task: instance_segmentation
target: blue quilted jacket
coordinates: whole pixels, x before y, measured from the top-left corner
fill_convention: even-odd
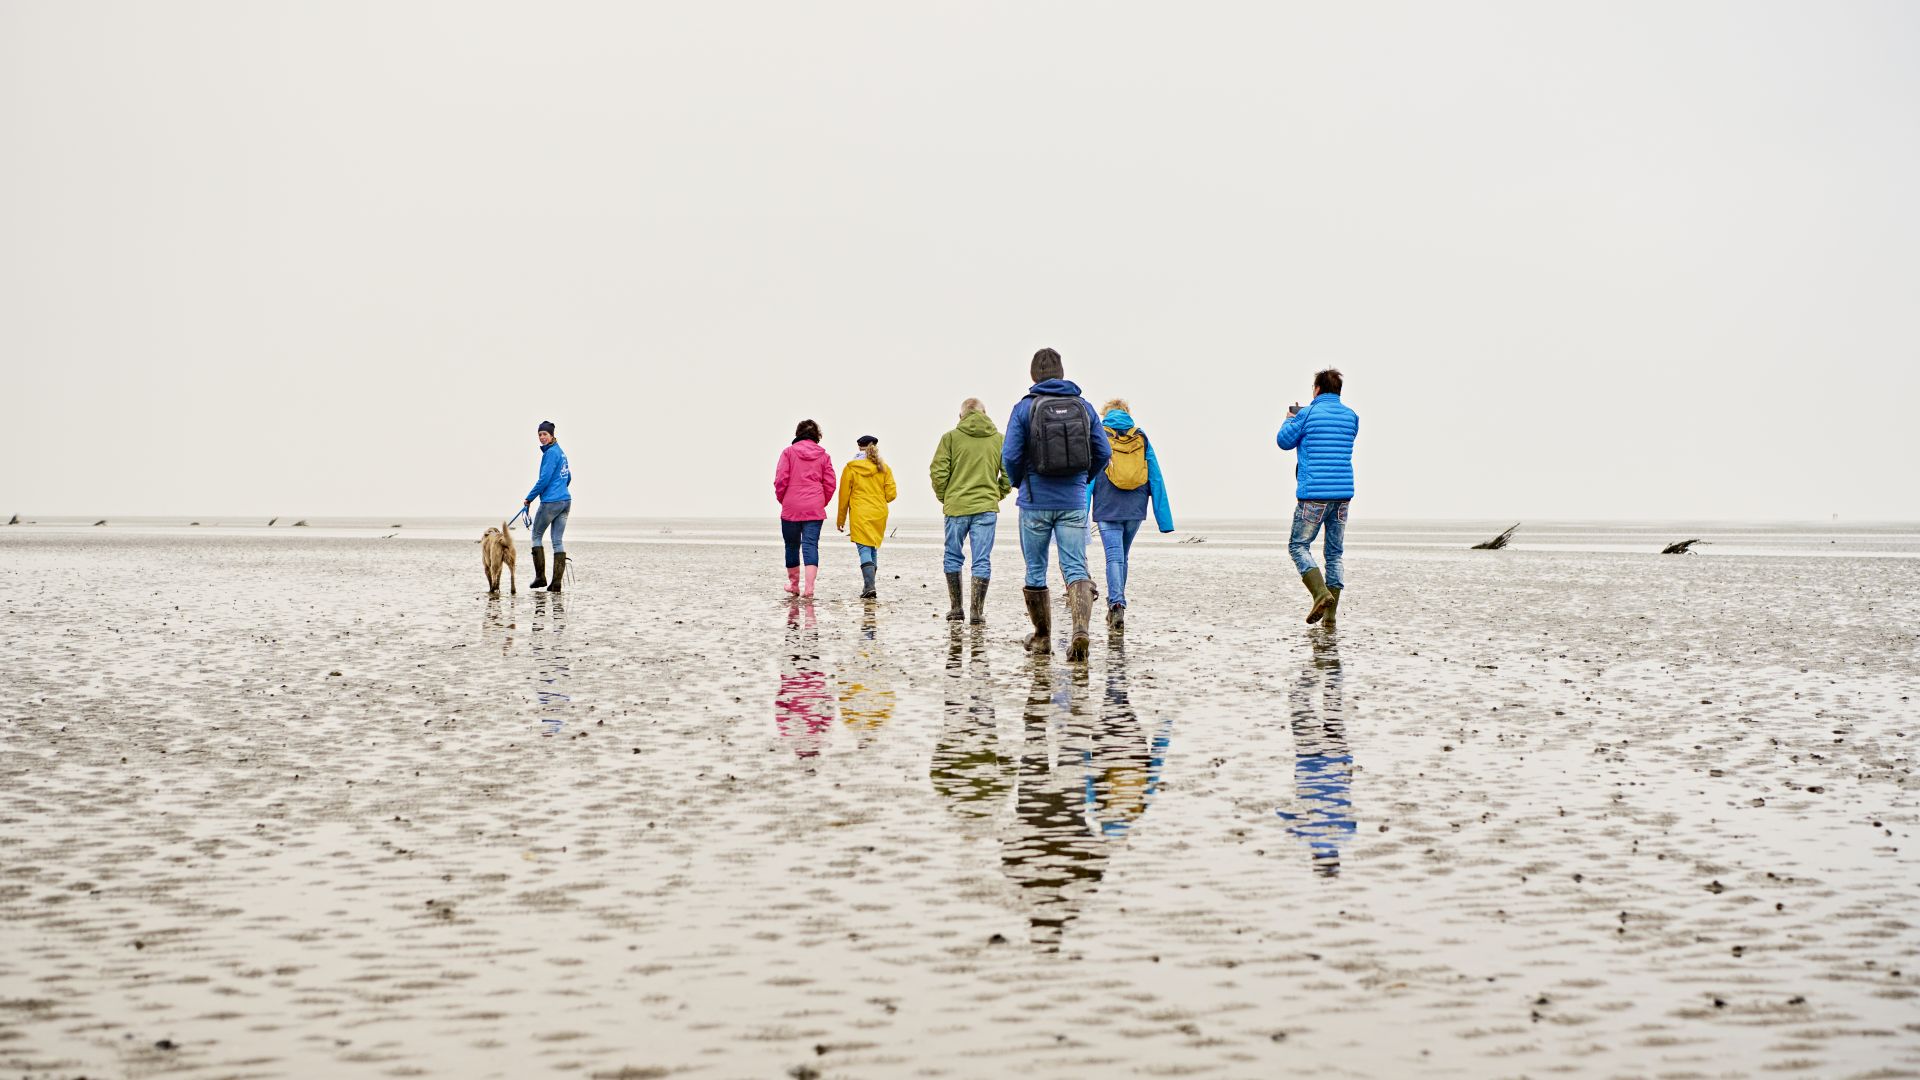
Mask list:
[[[1300,500],[1340,500],[1354,498],[1355,486],[1352,453],[1358,430],[1358,415],[1343,403],[1339,395],[1322,392],[1297,414],[1287,419],[1277,434],[1277,444],[1283,450],[1298,449],[1296,498]]]

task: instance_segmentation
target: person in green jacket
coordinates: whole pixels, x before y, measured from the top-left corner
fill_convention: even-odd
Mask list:
[[[945,518],[944,567],[951,601],[947,619],[956,622],[967,617],[962,605],[963,545],[972,547],[972,625],[984,625],[983,607],[991,575],[991,553],[996,533],[998,504],[1013,490],[1002,463],[1003,437],[977,398],[968,398],[961,406],[959,424],[942,436],[929,470],[934,494],[942,501]]]

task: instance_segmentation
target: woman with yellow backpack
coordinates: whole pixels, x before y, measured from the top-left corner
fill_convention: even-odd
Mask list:
[[[1167,534],[1175,529],[1170,503],[1155,451],[1145,432],[1134,424],[1127,401],[1115,398],[1102,406],[1102,420],[1113,454],[1105,470],[1090,483],[1091,520],[1097,525],[1105,554],[1109,632],[1123,632],[1127,601],[1125,592],[1130,548],[1150,505],[1159,531]]]

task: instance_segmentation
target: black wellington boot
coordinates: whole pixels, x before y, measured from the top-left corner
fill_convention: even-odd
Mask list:
[[[543,547],[533,547],[531,551],[535,572],[534,580],[530,584],[530,590],[541,589],[546,587],[548,583],[546,576],[546,554]]]
[[[1045,587],[1035,588],[1026,586],[1023,590],[1023,596],[1034,631],[1024,642],[1029,650],[1038,653],[1051,653],[1051,624],[1050,591]]]
[[[861,564],[864,588],[859,597],[866,599],[877,598],[876,582],[877,568],[877,562],[869,562]]]
[[[961,573],[956,571],[945,573],[951,607],[945,617],[948,621],[959,622],[965,618],[961,578]]]
[[[554,570],[551,582],[546,588],[549,593],[562,593],[562,584],[567,562],[567,556],[565,552],[557,551],[554,554]]]
[[[985,626],[984,606],[989,586],[989,579],[976,577],[972,578],[970,626]]]

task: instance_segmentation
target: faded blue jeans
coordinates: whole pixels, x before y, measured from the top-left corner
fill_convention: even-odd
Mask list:
[[[1105,557],[1105,571],[1108,594],[1107,600],[1110,607],[1123,607],[1127,604],[1125,589],[1128,573],[1128,560],[1131,545],[1142,525],[1142,520],[1124,521],[1097,521]]]
[[[971,547],[971,577],[988,580],[991,576],[991,556],[997,529],[997,511],[989,511],[969,515],[945,517],[944,572],[957,574],[964,566],[963,545]]]
[[[1091,580],[1084,563],[1088,529],[1088,511],[1084,508],[1067,510],[1044,510],[1022,509],[1019,516],[1021,545],[1026,564],[1025,584],[1029,589],[1046,587],[1050,540],[1058,549],[1063,579],[1068,585],[1081,580]]]
[[[1325,567],[1324,575],[1328,588],[1338,590],[1343,588],[1344,534],[1348,519],[1349,500],[1317,501],[1302,500],[1296,503],[1288,548],[1298,573],[1303,574],[1316,567],[1310,551],[1312,543],[1324,526],[1325,532],[1324,551]]]
[[[542,501],[531,522],[532,546],[535,550],[541,549],[544,535],[551,529],[552,549],[557,553],[565,551],[563,539],[571,504],[570,500]]]
[[[818,565],[818,540],[823,522],[819,520],[805,521],[793,521],[782,519],[781,526],[785,552],[786,566],[790,568],[801,566],[803,562],[807,565]]]

